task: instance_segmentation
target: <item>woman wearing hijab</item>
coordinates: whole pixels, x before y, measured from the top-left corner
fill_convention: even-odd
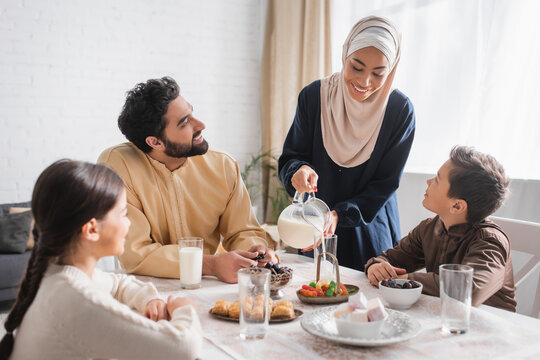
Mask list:
[[[336,233],[338,237],[337,253],[340,265],[362,270],[368,259],[396,245],[401,236],[396,192],[413,140],[415,128],[415,117],[412,103],[401,91],[391,88],[400,55],[401,35],[395,26],[386,19],[372,16],[360,20],[352,29],[343,47],[342,62],[342,71],[308,85],[300,93],[294,121],[287,136],[279,163],[280,179],[291,196],[295,192],[317,191],[317,197],[326,202],[332,211],[332,221],[328,233]]]

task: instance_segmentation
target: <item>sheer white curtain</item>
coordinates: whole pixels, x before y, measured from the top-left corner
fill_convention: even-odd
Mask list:
[[[332,22],[332,64],[334,72],[341,69],[341,47],[351,26],[360,18],[372,14],[387,17],[399,26],[403,34],[402,57],[394,84],[410,97],[415,106],[417,117],[417,129],[412,151],[405,171],[434,173],[447,158],[450,148],[455,144],[468,145],[493,155],[503,163],[511,178],[540,179],[540,88],[540,20],[540,1],[530,0],[385,0],[377,1],[335,0]]]

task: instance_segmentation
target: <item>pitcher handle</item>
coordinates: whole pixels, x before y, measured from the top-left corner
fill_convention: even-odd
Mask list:
[[[322,259],[324,255],[331,259],[333,264],[335,268],[336,276],[336,293],[340,295],[342,294],[342,291],[340,285],[340,277],[339,266],[337,258],[332,254],[330,253],[324,252],[320,254],[319,253],[317,260],[317,267],[316,282],[318,282],[320,278],[320,264]]]
[[[307,192],[300,192],[296,191],[294,196],[293,199],[293,203],[300,203],[302,204],[308,201],[313,198],[315,198],[315,194],[313,191]],[[303,194],[307,194],[307,197],[304,201],[305,195]]]

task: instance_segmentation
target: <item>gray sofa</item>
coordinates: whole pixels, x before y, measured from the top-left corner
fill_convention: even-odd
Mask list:
[[[31,251],[28,250],[21,254],[15,253],[3,254],[5,253],[0,253],[0,301],[9,301],[15,299],[18,292],[18,288],[21,280],[24,275]],[[0,204],[0,216],[8,214],[11,207],[28,207],[30,206],[29,202],[21,202],[23,203],[4,204]]]

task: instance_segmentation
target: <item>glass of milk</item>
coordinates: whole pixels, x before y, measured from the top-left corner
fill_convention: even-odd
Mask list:
[[[178,239],[179,253],[180,281],[182,288],[189,289],[195,289],[201,287],[203,255],[203,239],[199,237],[187,237]]]

